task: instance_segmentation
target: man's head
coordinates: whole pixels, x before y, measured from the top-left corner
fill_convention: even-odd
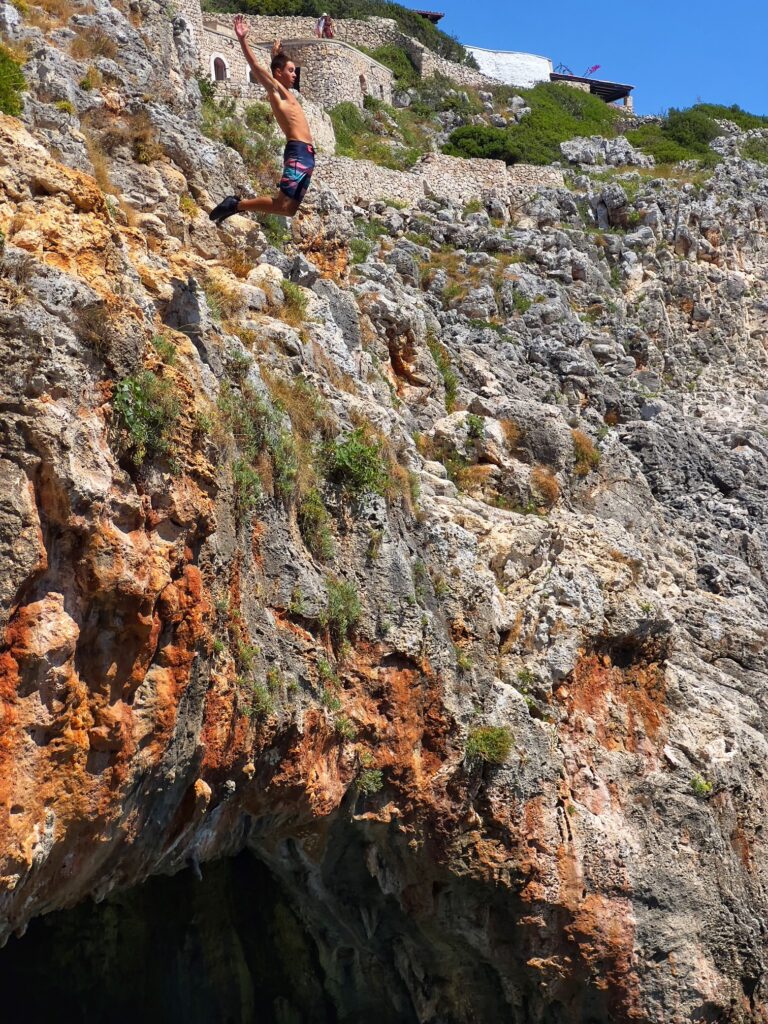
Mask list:
[[[283,51],[271,59],[271,71],[273,76],[280,84],[289,89],[293,87],[296,79],[296,68],[294,62]]]

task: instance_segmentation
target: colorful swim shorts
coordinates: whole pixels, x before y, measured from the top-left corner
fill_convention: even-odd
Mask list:
[[[287,144],[284,151],[284,165],[281,179],[279,185],[279,190],[288,197],[301,203],[309,186],[315,163],[314,147],[308,143],[291,139]]]

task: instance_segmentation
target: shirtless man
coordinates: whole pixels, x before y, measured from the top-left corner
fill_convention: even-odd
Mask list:
[[[296,66],[281,49],[279,39],[272,47],[271,74],[257,63],[247,43],[249,28],[243,15],[237,15],[234,20],[234,30],[240,42],[246,59],[257,81],[265,88],[272,111],[287,140],[283,158],[283,170],[278,192],[273,196],[263,196],[251,199],[241,199],[237,196],[228,196],[212,210],[208,217],[217,224],[236,213],[251,212],[291,216],[296,212],[308,189],[315,164],[312,136],[302,107],[290,91],[296,80]]]

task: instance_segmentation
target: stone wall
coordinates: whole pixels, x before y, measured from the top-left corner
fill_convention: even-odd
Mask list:
[[[325,158],[318,163],[314,181],[332,189],[346,205],[362,200],[391,199],[412,205],[425,195],[433,195],[440,199],[449,199],[464,204],[473,199],[480,199],[490,191],[496,192],[512,206],[517,206],[529,199],[542,187],[563,187],[564,182],[562,169],[519,164],[509,168],[501,161],[457,158],[439,154],[431,154],[423,158],[410,172],[390,170],[368,162],[342,157]]]
[[[508,186],[506,164],[501,160],[467,159],[453,157],[442,154],[430,154],[421,159],[416,169],[424,179],[428,191],[441,198],[454,199],[463,204],[472,199],[480,198],[484,192],[491,190],[497,191],[502,195],[506,194]]]
[[[300,92],[307,98],[326,109],[330,109],[342,102],[353,102],[362,108],[366,92],[390,105],[392,100],[393,75],[390,70],[346,43],[339,41],[286,39],[283,44],[285,50],[301,70],[300,81]]]
[[[564,173],[560,168],[521,164],[517,164],[507,167],[507,184],[510,206],[514,208],[522,205],[526,202],[541,188],[565,188]]]
[[[387,169],[365,160],[356,160],[346,157],[333,157],[318,161],[314,177],[314,182],[330,187],[347,206],[363,200],[392,199],[412,205],[425,195],[423,175]]]
[[[469,67],[455,63],[439,56],[425,47],[420,47],[420,54],[415,58],[415,62],[420,71],[422,78],[429,78],[439,73],[464,86],[473,87],[482,89],[499,85],[499,81],[481,72]]]
[[[549,82],[553,68],[550,58],[522,52],[511,52],[490,50],[476,47],[467,47],[475,58],[482,72],[498,81],[523,88],[532,87],[540,82]]]
[[[178,12],[184,19],[192,30],[193,37],[197,46],[200,47],[203,31],[203,20],[201,8],[199,0],[176,0],[175,6]]]

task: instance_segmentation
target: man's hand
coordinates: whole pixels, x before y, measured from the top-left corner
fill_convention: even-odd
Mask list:
[[[234,30],[237,37],[242,43],[245,40],[249,33],[249,27],[242,14],[238,14],[234,20]]]
[[[282,51],[282,44],[280,39],[276,39],[273,43],[271,51],[271,55],[273,58],[279,55]]]

